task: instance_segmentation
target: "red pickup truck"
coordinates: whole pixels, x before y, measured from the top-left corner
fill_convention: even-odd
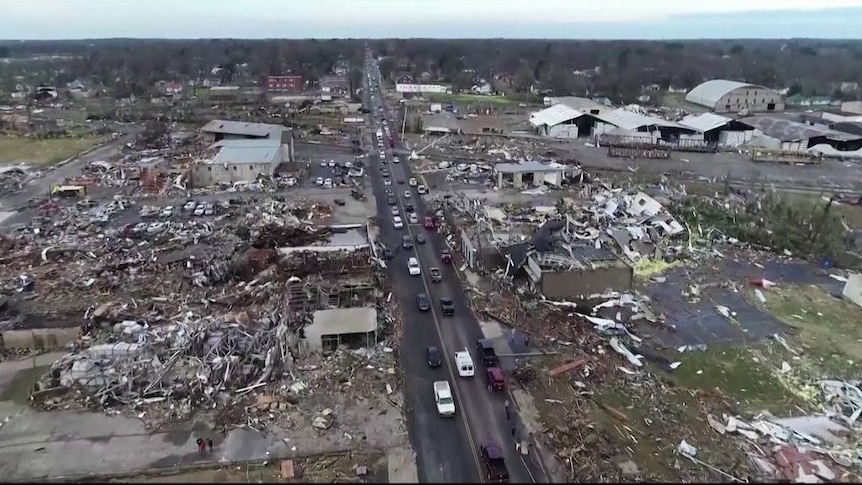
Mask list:
[[[423,227],[427,230],[434,230],[436,226],[433,217],[429,216],[425,216],[423,220]]]

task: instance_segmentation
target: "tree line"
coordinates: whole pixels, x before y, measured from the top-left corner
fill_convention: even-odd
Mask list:
[[[59,86],[78,78],[102,84],[120,94],[142,94],[158,80],[211,78],[213,67],[221,67],[216,76],[224,83],[258,82],[267,75],[298,73],[312,80],[329,73],[338,60],[352,65],[350,80],[359,87],[361,62],[366,45],[382,58],[381,71],[390,78],[407,74],[416,79],[450,83],[457,88],[468,88],[478,80],[504,79],[506,88],[522,94],[539,85],[559,95],[607,96],[627,102],[637,98],[643,86],[656,84],[663,89],[670,87],[689,89],[708,79],[732,79],[777,88],[788,87],[791,94],[836,96],[845,99],[859,99],[859,89],[839,90],[841,83],[862,79],[862,41],[797,39],[781,40],[621,41],[554,40],[466,39],[454,40],[420,39],[362,40],[348,39],[264,40],[211,39],[207,40],[154,40],[108,39],[101,40],[1,42],[0,56],[14,61],[39,55],[56,57],[24,62],[0,63],[0,72],[5,90],[13,89],[15,76],[28,75]]]

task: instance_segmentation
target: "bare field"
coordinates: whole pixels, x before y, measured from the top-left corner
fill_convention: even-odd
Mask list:
[[[42,166],[49,166],[54,165],[94,146],[102,141],[103,137],[86,136],[78,138],[61,138],[42,140],[14,137],[0,137],[0,163],[21,163]]]

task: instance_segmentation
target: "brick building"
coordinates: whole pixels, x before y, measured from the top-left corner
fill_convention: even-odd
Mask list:
[[[295,75],[268,76],[265,83],[267,92],[298,92],[304,90],[304,78],[300,75]]]

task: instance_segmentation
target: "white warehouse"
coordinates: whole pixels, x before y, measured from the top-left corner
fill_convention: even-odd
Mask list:
[[[737,113],[745,111],[752,113],[757,112],[783,111],[786,106],[781,95],[775,91],[763,86],[727,80],[709,80],[695,87],[685,97],[686,101],[697,105],[706,107],[717,113]]]

